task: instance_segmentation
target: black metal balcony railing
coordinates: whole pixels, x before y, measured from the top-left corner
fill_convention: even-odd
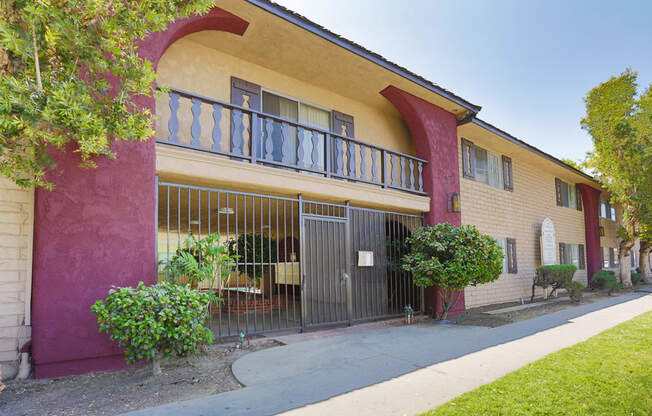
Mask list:
[[[171,88],[168,95],[170,114],[167,124],[168,138],[157,137],[157,142],[205,151],[252,163],[321,175],[327,177],[371,184],[423,195],[423,166],[427,161],[416,157],[363,142],[319,128],[306,125],[281,117],[177,89]],[[192,116],[189,138],[180,131],[180,120],[184,114],[180,113],[180,103],[188,99]],[[224,111],[228,113],[230,125],[230,138],[223,144],[223,130],[221,126]],[[210,127],[202,126],[200,119],[204,108],[212,109],[212,122]],[[210,138],[206,129],[202,134],[204,128],[210,128]]]

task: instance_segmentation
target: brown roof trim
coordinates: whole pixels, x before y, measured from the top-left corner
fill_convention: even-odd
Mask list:
[[[246,0],[250,3],[303,28],[337,45],[403,77],[457,104],[473,113],[479,112],[482,107],[471,103],[470,102],[405,68],[388,60],[382,56],[321,26],[305,17],[280,5],[268,0]]]

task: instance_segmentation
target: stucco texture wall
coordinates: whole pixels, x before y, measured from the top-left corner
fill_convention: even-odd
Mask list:
[[[34,204],[34,191],[20,188],[4,177],[0,177],[0,379],[12,378],[16,374],[20,347],[31,337],[29,326],[25,326],[26,298],[30,294],[27,290],[31,280],[32,246],[33,236]]]
[[[531,289],[536,267],[540,265],[540,237],[541,223],[546,217],[551,219],[555,227],[556,243],[585,244],[584,216],[582,211],[556,206],[555,187],[555,172],[546,170],[534,164],[525,156],[508,151],[509,147],[495,148],[477,137],[466,137],[480,147],[511,157],[513,165],[514,192],[511,192],[465,178],[460,178],[462,223],[476,225],[480,231],[496,238],[503,238],[507,237],[516,239],[518,274],[502,274],[499,279],[491,283],[465,289],[466,303],[467,307],[475,307],[490,304],[520,300],[531,296]],[[586,284],[586,270],[577,270],[574,279]],[[462,169],[461,151],[459,152],[460,173]],[[557,260],[559,263],[559,253],[557,248]],[[539,288],[535,295],[541,295]]]

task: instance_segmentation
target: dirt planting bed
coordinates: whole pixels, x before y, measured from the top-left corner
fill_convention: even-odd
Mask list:
[[[240,349],[233,344],[228,345],[220,344],[208,346],[203,354],[195,357],[170,359],[163,362],[161,376],[151,376],[151,366],[146,365],[117,372],[105,372],[45,380],[16,380],[7,382],[5,390],[0,393],[0,416],[13,416],[114,415],[138,409],[151,407],[177,401],[181,401],[242,388],[231,372],[231,364],[239,358],[248,353],[281,344],[272,340],[256,340]]]

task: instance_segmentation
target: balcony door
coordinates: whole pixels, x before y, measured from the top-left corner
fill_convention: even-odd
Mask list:
[[[272,131],[273,157],[275,161],[282,162],[283,146],[291,150],[286,153],[285,163],[299,165],[317,170],[323,170],[325,165],[324,144],[325,135],[302,130],[303,137],[298,137],[299,131],[295,126],[289,125],[287,129],[287,137],[283,138],[282,125],[278,122],[274,122]],[[262,104],[263,112],[281,117],[306,126],[329,130],[330,126],[330,111],[267,91],[262,92]],[[258,157],[260,158],[267,143],[267,134],[264,128],[265,133],[258,147]],[[301,149],[298,148],[301,142]],[[297,159],[302,156],[302,160]]]

